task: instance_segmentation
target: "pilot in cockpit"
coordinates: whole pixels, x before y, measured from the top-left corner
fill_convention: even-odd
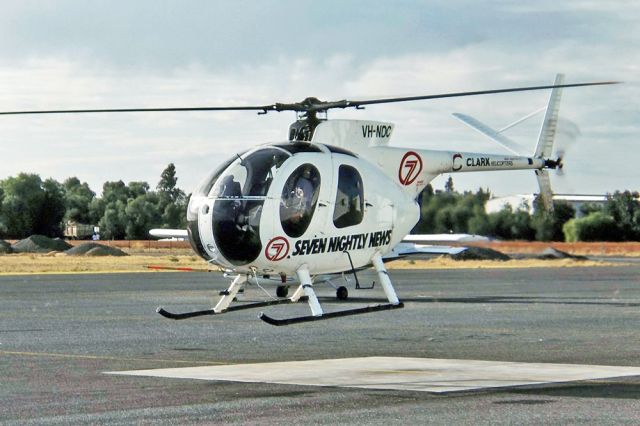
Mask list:
[[[234,180],[234,174],[229,174],[223,178],[221,195],[224,197],[239,197],[242,195],[240,183]]]
[[[311,206],[314,189],[314,186],[311,180],[311,170],[308,165],[296,181],[294,188],[291,194],[290,206],[294,209],[294,213],[291,218],[295,220],[300,220],[304,214],[310,210]]]

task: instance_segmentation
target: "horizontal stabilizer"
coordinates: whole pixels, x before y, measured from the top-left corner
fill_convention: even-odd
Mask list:
[[[466,247],[459,247],[439,245],[427,245],[404,242],[402,242],[397,245],[388,253],[383,258],[384,261],[388,261],[414,255],[456,255],[466,250]]]
[[[187,239],[189,238],[187,230],[177,229],[151,229],[149,232],[150,235],[156,238],[172,238]]]
[[[491,240],[487,237],[474,234],[452,234],[447,233],[443,234],[412,234],[406,235],[401,242],[409,242],[419,244],[445,244],[479,242],[487,242]]]
[[[515,142],[476,119],[467,115],[459,113],[453,113],[453,116],[472,128],[486,136],[514,154],[518,155],[522,155],[526,150]]]

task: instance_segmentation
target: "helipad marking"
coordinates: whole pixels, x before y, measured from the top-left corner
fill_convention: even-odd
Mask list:
[[[547,384],[628,376],[640,376],[640,367],[630,367],[537,363],[526,363],[468,360],[386,357],[354,358],[212,366],[111,372],[106,374],[224,381],[255,382],[317,386],[327,386],[420,391],[436,393],[478,390],[492,388]]]

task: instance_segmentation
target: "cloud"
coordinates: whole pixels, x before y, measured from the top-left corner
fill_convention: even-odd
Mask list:
[[[0,21],[0,35],[6,36],[0,63],[0,103],[3,110],[39,109],[249,105],[299,101],[310,95],[326,100],[423,94],[551,83],[556,72],[566,72],[568,81],[624,79],[624,86],[565,90],[560,114],[578,124],[582,134],[566,158],[567,183],[553,180],[557,192],[601,192],[627,188],[631,171],[640,161],[637,145],[640,88],[637,77],[640,61],[638,31],[621,31],[619,24],[637,16],[638,7],[624,2],[605,7],[593,2],[502,3],[489,7],[472,4],[438,3],[430,8],[404,1],[395,9],[374,4],[368,9],[358,9],[358,3],[347,3],[341,8],[332,4],[314,7],[316,15],[293,8],[293,3],[262,5],[259,16],[242,17],[243,6],[226,10],[207,6],[198,18],[165,2],[150,16],[129,14],[107,1],[92,9],[78,9],[75,1],[37,11],[35,3],[12,7]],[[264,117],[245,112],[220,112],[216,113],[129,114],[0,118],[0,158],[16,158],[3,164],[0,179],[24,171],[62,179],[75,174],[98,191],[105,180],[147,180],[153,187],[166,163],[176,162],[181,185],[188,190],[225,158],[258,143],[286,139],[288,125],[296,118],[292,113],[271,113]],[[425,148],[470,151],[501,151],[449,116],[452,111],[464,112],[498,128],[546,104],[548,93],[539,92],[372,106],[363,111],[330,111],[330,118],[372,119],[397,123],[393,144]],[[498,193],[534,191],[536,185],[531,173],[513,173],[513,177],[487,173],[455,176],[457,189],[488,187]],[[535,144],[540,118],[508,131],[509,135],[527,147]],[[276,12],[291,9],[296,22],[288,28]],[[101,34],[82,38],[90,23]],[[153,5],[142,2],[135,10],[148,12]],[[49,41],[40,31],[51,29]],[[26,23],[46,24],[40,30]],[[83,10],[90,15],[82,25]],[[101,13],[105,23],[95,23]],[[171,27],[171,13],[178,14]],[[69,21],[68,31],[59,27]]]

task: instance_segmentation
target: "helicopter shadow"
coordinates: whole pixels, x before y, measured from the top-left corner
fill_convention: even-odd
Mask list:
[[[561,305],[609,306],[614,307],[640,307],[640,303],[619,301],[606,298],[589,298],[591,299],[568,297],[519,296],[475,296],[471,297],[400,297],[400,300],[405,303],[429,303],[433,304],[444,303],[485,304],[538,304]],[[387,299],[383,297],[359,297],[350,295],[347,300],[338,300],[334,297],[318,297],[321,302],[332,302],[344,304],[379,303],[388,303]]]

